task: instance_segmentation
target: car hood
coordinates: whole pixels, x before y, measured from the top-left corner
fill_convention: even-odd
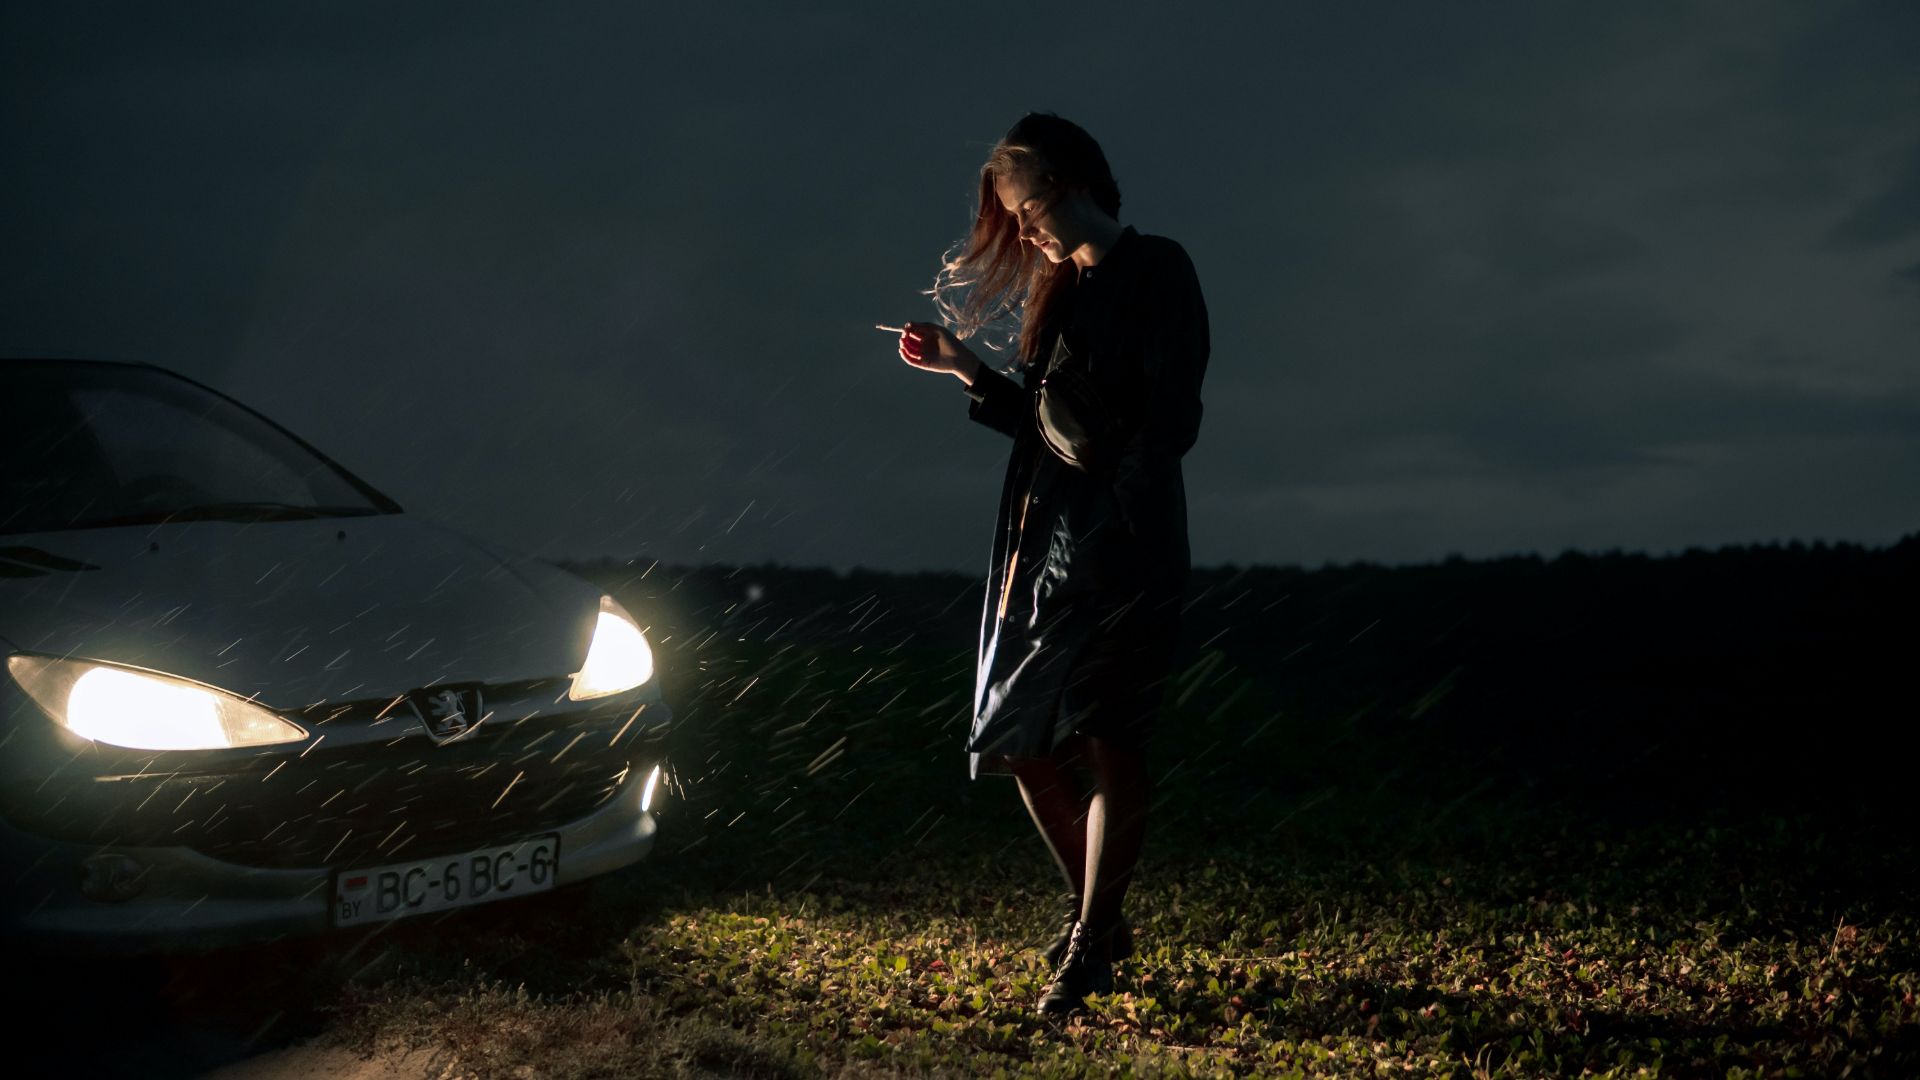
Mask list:
[[[197,522],[0,536],[0,637],[18,651],[116,662],[183,676],[287,710],[321,702],[390,697],[414,688],[443,683],[495,683],[569,675],[581,666],[596,618],[600,590],[547,564],[494,552],[457,533],[401,513],[377,516],[255,523]]]

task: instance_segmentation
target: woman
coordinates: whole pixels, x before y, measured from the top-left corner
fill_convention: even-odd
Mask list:
[[[1207,314],[1194,269],[1180,244],[1119,224],[1120,195],[1102,151],[1085,130],[1056,116],[1035,113],[1021,119],[994,148],[980,174],[979,212],[961,254],[947,262],[932,294],[955,333],[936,323],[907,323],[898,352],[913,367],[955,375],[968,387],[970,418],[1012,438],[983,609],[970,738],[971,774],[1009,772],[1072,892],[1069,924],[1047,954],[1055,974],[1038,1004],[1042,1014],[1057,1015],[1079,1008],[1087,994],[1112,991],[1112,963],[1132,949],[1121,905],[1141,849],[1150,790],[1144,752],[1166,680],[1189,562],[1181,456],[1195,443],[1202,409],[1199,393],[1209,354]],[[1020,320],[1015,378],[989,368],[962,341],[1014,309]],[[1084,795],[1069,768],[1077,761],[1089,767],[1094,789]]]

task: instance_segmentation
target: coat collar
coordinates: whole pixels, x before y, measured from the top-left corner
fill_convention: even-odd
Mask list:
[[[1137,231],[1133,226],[1129,225],[1124,227],[1119,237],[1100,262],[1091,267],[1078,271],[1077,282],[1086,282],[1111,275],[1117,265],[1124,265],[1136,243]]]

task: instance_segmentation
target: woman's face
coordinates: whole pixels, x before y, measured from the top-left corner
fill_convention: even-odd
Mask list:
[[[1053,263],[1064,262],[1084,241],[1083,232],[1072,213],[1075,202],[1031,176],[1017,171],[994,178],[994,189],[1003,209],[1016,221],[1020,242],[1032,244]]]

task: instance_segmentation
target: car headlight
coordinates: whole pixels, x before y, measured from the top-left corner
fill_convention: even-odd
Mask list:
[[[573,675],[568,697],[575,701],[589,700],[625,691],[643,684],[653,677],[653,656],[644,634],[624,608],[610,597],[603,596],[587,656],[581,670]]]
[[[8,666],[14,680],[57,722],[84,738],[111,745],[144,750],[206,750],[277,744],[304,740],[307,732],[263,707],[224,691],[178,677],[97,662],[22,655],[9,656]]]

